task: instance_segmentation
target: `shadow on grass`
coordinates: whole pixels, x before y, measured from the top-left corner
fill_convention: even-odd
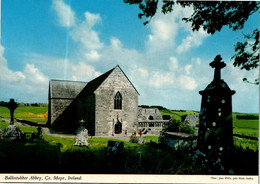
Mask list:
[[[110,156],[110,157],[106,155],[106,147],[89,148],[81,147],[73,147],[65,151],[61,151],[62,144],[50,144],[43,140],[28,140],[25,142],[12,142],[2,140],[0,143],[0,161],[1,165],[0,169],[0,173],[58,173],[65,174],[69,173],[74,174],[203,174],[201,173],[194,173],[191,162],[191,153],[188,151],[176,151],[162,146],[158,144],[144,145],[135,148],[131,147],[125,149],[120,155]],[[235,174],[253,175],[258,173],[258,152],[254,152],[250,150],[242,150],[236,147],[233,157],[232,166],[234,167]]]

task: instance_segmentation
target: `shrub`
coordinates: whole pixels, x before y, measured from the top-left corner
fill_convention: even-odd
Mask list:
[[[194,128],[193,128],[189,126],[181,126],[180,128],[180,132],[182,132],[190,134],[194,134]]]
[[[134,143],[138,143],[139,140],[137,136],[135,135],[131,135],[130,138],[129,142]]]
[[[239,119],[245,119],[254,120],[258,120],[259,118],[259,116],[257,115],[237,115],[236,118]]]
[[[192,134],[194,133],[194,129],[192,127],[188,126],[184,126],[182,122],[179,120],[174,119],[170,120],[168,125],[164,130],[164,131],[171,132],[181,132],[185,133]]]
[[[181,125],[182,124],[181,121],[175,119],[171,119],[173,120],[170,120],[168,125],[165,129],[165,131],[172,132],[178,132],[181,130],[179,128]]]

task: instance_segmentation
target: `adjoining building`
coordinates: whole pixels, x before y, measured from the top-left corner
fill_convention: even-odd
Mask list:
[[[50,80],[49,89],[49,111],[48,124],[57,130],[63,131],[74,132],[78,125],[79,121],[84,120],[84,125],[88,130],[90,135],[95,136],[129,135],[139,131],[146,122],[149,127],[160,127],[161,130],[164,125],[162,117],[158,109],[154,110],[147,109],[147,110],[138,108],[138,99],[139,93],[120,67],[117,65],[116,67],[87,83],[85,82],[68,81],[60,80]],[[141,117],[145,117],[145,120]]]

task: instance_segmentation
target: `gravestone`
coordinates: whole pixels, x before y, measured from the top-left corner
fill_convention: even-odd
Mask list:
[[[233,143],[233,137],[232,114],[232,95],[236,92],[230,89],[226,83],[221,78],[221,71],[219,71],[227,65],[221,61],[222,59],[220,55],[215,57],[214,61],[210,63],[210,67],[215,68],[213,81],[207,86],[205,90],[199,92],[202,96],[199,129],[197,146],[197,150],[194,156],[195,164],[199,167],[206,173],[214,173],[218,174],[223,173],[227,173],[228,169],[228,154],[232,151]]]
[[[3,138],[6,139],[13,140],[17,140],[22,138],[22,133],[17,126],[16,126],[12,124],[8,126],[4,129],[4,134]]]
[[[110,156],[115,156],[121,154],[124,149],[124,142],[116,141],[108,141],[107,151],[107,155]]]
[[[4,129],[4,133],[3,138],[5,139],[14,140],[21,139],[23,134],[23,132],[15,125],[14,124],[14,111],[18,106],[17,102],[16,104],[14,100],[15,99],[10,99],[10,101],[8,102],[6,107],[10,110],[10,125],[8,126]]]
[[[18,106],[17,102],[16,104],[14,100],[15,99],[9,99],[11,100],[7,103],[7,107],[10,111],[10,124],[14,124],[14,111]]]
[[[37,138],[44,139],[42,131],[42,128],[40,127],[38,127],[37,130],[38,131],[36,135]]]
[[[79,123],[80,126],[79,127],[76,131],[76,140],[74,146],[85,146],[89,147],[88,138],[88,131],[83,125],[85,121],[82,119]]]
[[[0,141],[2,138],[2,131],[0,126]]]

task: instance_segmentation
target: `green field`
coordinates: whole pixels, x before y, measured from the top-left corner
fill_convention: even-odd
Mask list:
[[[38,139],[31,140],[29,137],[25,142],[7,141],[4,140],[0,141],[0,163],[5,166],[0,168],[0,173],[60,173],[64,173],[105,174],[114,173],[123,174],[204,174],[196,171],[192,168],[191,155],[189,150],[180,151],[170,149],[159,144],[158,136],[151,136],[143,137],[143,140],[147,142],[153,141],[155,143],[142,145],[134,143],[128,141],[124,141],[124,152],[118,157],[107,157],[106,152],[108,141],[117,139],[99,138],[93,138],[89,137],[88,141],[91,148],[73,146],[75,142],[75,138],[48,136],[44,134],[44,140]],[[258,147],[258,143],[245,139],[234,138],[235,148],[232,158],[232,163],[234,163],[234,170],[236,174],[241,174],[245,175],[252,174],[257,174]],[[37,132],[36,127],[30,127],[18,125],[24,132]],[[0,120],[0,124],[2,131],[9,123]],[[11,166],[19,162],[15,168]],[[240,158],[247,158],[242,160]]]
[[[236,134],[241,134],[255,137],[259,137],[259,120],[240,119],[237,119],[236,116],[239,115],[246,115],[247,113],[236,113],[236,112],[232,114],[233,122],[233,133]],[[161,114],[165,115],[169,115],[173,116],[176,120],[180,120],[181,122],[181,118],[182,116],[196,113],[200,113],[197,111],[186,111],[168,110],[160,110]],[[255,115],[259,115],[257,114],[252,114]],[[248,113],[249,114],[251,115],[251,113]]]
[[[47,121],[47,117],[40,117],[36,115],[38,115],[46,113],[48,111],[48,107],[39,107],[25,106],[23,107],[19,107],[14,111],[15,115],[15,118],[20,119],[37,123],[41,123],[39,122],[46,123]],[[4,107],[0,107],[0,117],[8,119],[10,119],[10,112],[8,108]]]
[[[237,115],[248,115],[245,113],[233,113],[232,118],[233,116],[233,133],[236,134],[249,135],[247,136],[259,137],[259,120],[239,119],[236,118]],[[43,121],[43,123],[47,122],[47,117],[40,117],[36,116],[46,113],[48,111],[48,107],[38,107],[27,106],[23,107],[18,107],[15,111],[15,118],[29,121],[38,123]],[[254,140],[243,139],[234,137],[234,145],[240,147],[240,146],[245,149],[248,148],[254,150],[258,150],[258,141]],[[159,111],[164,115],[172,115],[175,119],[180,120],[183,115],[194,114],[199,112],[197,111],[173,110],[163,109]],[[66,139],[53,138],[46,136],[46,140],[49,142],[57,142],[62,144],[64,149],[68,148],[74,140]],[[10,118],[9,110],[5,107],[0,107],[0,117],[8,119]],[[147,138],[145,136],[143,140],[147,142],[152,141],[158,143],[158,137],[154,136]],[[36,128],[30,127],[20,127],[25,132],[30,132],[34,131],[37,132]],[[94,147],[99,145],[103,145],[103,146],[107,144],[107,142],[103,142],[100,140],[96,142],[93,142]],[[1,122],[1,126],[2,132],[8,124],[7,123]],[[256,113],[252,115],[257,115]]]
[[[233,133],[236,134],[241,134],[255,137],[259,137],[259,120],[239,119],[237,119],[236,116],[239,115],[243,114],[244,115],[246,113],[233,113]],[[253,114],[256,115],[258,114]]]
[[[199,113],[198,111],[194,111],[182,110],[173,110],[164,109],[160,110],[161,114],[164,115],[168,115],[173,116],[176,120],[180,120],[181,122],[181,117],[184,115],[194,114],[195,113]]]

